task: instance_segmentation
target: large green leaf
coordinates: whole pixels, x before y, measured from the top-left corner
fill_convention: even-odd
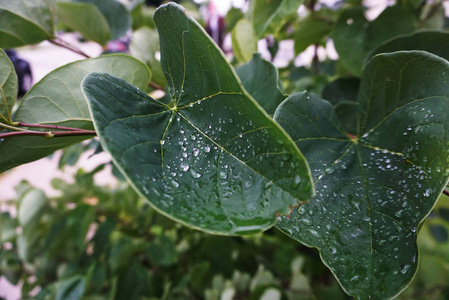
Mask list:
[[[12,63],[4,51],[0,48],[0,123],[11,123],[11,115],[14,104],[16,99],[17,93],[17,76],[14,67]]]
[[[393,6],[385,9],[374,21],[370,22],[366,19],[362,8],[351,8],[343,11],[335,26],[332,36],[341,61],[353,74],[359,76],[362,70],[364,59],[369,53],[374,48],[383,42],[393,37],[404,34],[408,34],[414,31],[417,26],[416,19],[411,11],[401,6]]]
[[[235,70],[247,92],[249,92],[254,99],[263,107],[268,114],[273,115],[276,108],[287,96],[282,86],[277,68],[271,63],[262,59],[260,53],[255,53],[252,60],[247,63],[236,68]]]
[[[60,20],[68,27],[79,32],[87,39],[98,43],[104,46],[112,38],[107,20],[96,6],[91,4],[83,3],[59,2],[57,5],[57,14]]]
[[[81,81],[89,72],[96,71],[108,72],[124,79],[143,89],[149,83],[150,71],[143,63],[132,57],[122,54],[114,54],[91,59],[83,60],[68,64],[51,72],[35,85],[24,97],[14,117],[15,122],[75,127],[82,129],[93,129],[88,107],[80,87]],[[49,139],[40,137],[19,136],[7,138],[0,142],[0,173],[18,165],[36,160],[46,156],[57,150],[86,139],[86,137],[65,137]]]
[[[103,147],[110,152],[116,164],[124,173],[137,191],[151,203],[158,211],[186,225],[209,232],[224,234],[241,234],[260,231],[271,227],[276,220],[276,213],[288,213],[289,207],[309,199],[313,193],[309,169],[302,155],[289,137],[257,104],[242,88],[236,75],[222,53],[203,29],[176,4],[166,4],[155,12],[155,20],[160,34],[163,71],[167,74],[172,100],[169,106],[151,98],[122,80],[109,75],[96,73],[88,75],[83,82],[83,90],[89,102],[94,122]]]
[[[55,0],[0,0],[0,48],[12,48],[25,45],[38,43],[44,40],[53,38],[54,34],[54,12]]]
[[[284,127],[306,156],[312,170],[317,196],[287,217],[281,217],[277,226],[293,238],[309,246],[318,248],[323,262],[330,268],[346,291],[358,299],[388,299],[398,294],[409,284],[417,270],[418,256],[416,241],[418,228],[433,207],[447,182],[449,173],[449,122],[448,117],[449,88],[446,83],[448,79],[449,65],[445,60],[426,52],[415,51],[378,55],[368,64],[363,74],[358,101],[358,136],[352,139],[346,135],[330,103],[315,96],[305,93],[293,95],[283,102],[276,112],[275,119]]]
[[[120,1],[114,0],[107,0],[109,1],[101,0],[71,0],[74,2],[84,3],[88,4],[92,4],[96,6],[101,12],[104,16],[109,26],[110,31],[111,35],[111,39],[114,40],[126,35],[127,31],[131,28],[131,18],[130,14],[124,5]]]
[[[257,35],[260,38],[268,34],[276,34],[288,20],[290,18],[296,13],[303,0],[256,0],[252,2],[251,15],[252,22]]]
[[[447,50],[449,47],[449,33],[445,32],[437,31],[420,31],[413,34],[399,36],[384,43],[379,46],[373,50],[367,58],[369,59],[377,54],[382,53],[387,53],[404,50],[420,50],[429,52],[441,57],[449,61],[449,53]]]

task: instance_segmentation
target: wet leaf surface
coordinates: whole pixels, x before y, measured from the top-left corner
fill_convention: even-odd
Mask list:
[[[162,67],[168,79],[172,100],[169,105],[154,99],[122,80],[105,74],[93,73],[86,77],[83,84],[84,92],[89,101],[95,125],[103,147],[111,153],[117,165],[124,173],[137,191],[143,196],[160,212],[188,226],[218,234],[241,234],[257,232],[272,227],[276,220],[276,213],[288,213],[290,206],[309,199],[313,193],[309,169],[302,155],[289,137],[256,103],[242,88],[237,76],[221,52],[204,31],[193,19],[187,17],[181,7],[175,4],[169,4],[158,8],[155,17],[161,40]]]
[[[414,51],[375,56],[363,73],[358,100],[357,135],[353,140],[347,136],[330,103],[315,96],[304,93],[293,95],[281,104],[274,117],[287,131],[307,158],[314,178],[317,196],[287,217],[280,217],[277,227],[293,238],[308,246],[318,248],[323,261],[332,271],[347,292],[359,299],[385,299],[394,297],[409,284],[417,270],[418,256],[416,241],[418,228],[433,207],[447,182],[449,172],[448,147],[449,138],[447,112],[449,92],[447,84],[449,65],[445,60],[424,52]]]
[[[17,76],[14,67],[12,63],[4,51],[0,49],[0,123],[11,123],[12,111],[16,99],[17,93]]]

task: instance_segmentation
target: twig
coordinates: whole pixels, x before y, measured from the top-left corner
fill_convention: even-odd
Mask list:
[[[159,85],[152,82],[149,82],[148,85],[150,87],[157,90],[162,90],[163,92],[164,88],[163,87]]]
[[[445,189],[443,189],[443,194],[447,196],[449,196],[449,191],[448,191]]]
[[[0,134],[0,139],[11,137],[20,136],[41,136],[47,138],[59,137],[76,136],[96,136],[96,132],[95,131],[87,130],[79,130],[75,131],[51,131],[47,132],[31,131],[21,131],[9,132]]]
[[[84,129],[75,128],[69,127],[57,126],[53,125],[35,124],[31,124],[19,122],[16,124],[19,126],[34,128],[39,128],[54,129],[58,130],[75,131],[84,131]]]
[[[90,58],[91,57],[82,51],[82,50],[75,48],[75,46],[71,45],[59,38],[55,38],[57,39],[49,40],[47,40],[51,43],[58,46],[69,50],[73,52],[83,56],[86,58]]]

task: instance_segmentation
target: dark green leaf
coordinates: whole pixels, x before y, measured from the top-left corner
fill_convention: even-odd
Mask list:
[[[155,15],[161,41],[162,66],[168,78],[172,100],[170,106],[149,97],[124,81],[105,74],[90,74],[83,82],[84,93],[89,100],[95,125],[103,145],[112,155],[117,165],[128,178],[139,193],[147,198],[158,211],[180,222],[205,231],[224,234],[241,234],[260,231],[272,226],[276,220],[275,213],[287,213],[290,206],[310,198],[313,193],[307,164],[295,145],[280,127],[268,117],[242,88],[234,72],[219,49],[199,25],[192,19],[187,17],[181,7],[174,3],[159,7]]]
[[[388,53],[397,51],[410,50],[420,50],[429,52],[441,57],[449,61],[449,53],[447,50],[449,46],[449,33],[438,31],[421,31],[413,34],[400,36],[396,38],[390,40],[382,44],[378,47],[373,50],[367,58],[367,60],[376,55],[380,53]]]
[[[162,235],[154,241],[152,241],[147,250],[148,255],[152,263],[157,266],[169,266],[177,263],[178,259],[178,256],[174,242],[169,238],[164,235]]]
[[[357,110],[358,106],[356,101],[341,101],[334,106],[336,115],[338,119],[347,133],[354,135],[357,133]]]
[[[276,34],[279,30],[297,11],[303,0],[256,0],[250,3],[252,4],[251,13],[252,22],[258,38],[260,38],[268,34]]]
[[[359,76],[362,70],[364,60],[367,55],[372,49],[388,39],[403,34],[408,34],[414,31],[417,25],[415,18],[411,11],[402,6],[393,6],[385,9],[380,16],[371,23],[364,17],[364,12],[362,8],[351,8],[343,11],[335,26],[333,33],[333,40],[341,61],[354,75]]]
[[[244,18],[245,15],[244,14],[241,9],[234,7],[232,7],[228,12],[226,15],[225,19],[226,23],[226,30],[229,32],[231,32],[234,27],[240,19]]]
[[[147,299],[146,297],[151,296],[152,288],[152,279],[150,274],[148,270],[138,264],[134,263],[124,273],[119,276],[117,286],[116,293],[114,299],[119,300],[134,300]]]
[[[235,70],[247,92],[263,107],[268,114],[273,115],[276,108],[287,96],[282,87],[279,77],[279,73],[276,67],[271,63],[262,59],[260,54],[255,53],[251,61],[236,68]]]
[[[339,78],[327,84],[324,89],[322,93],[322,98],[330,102],[335,105],[343,101],[357,101],[357,96],[359,89],[360,83],[360,79],[356,77],[342,77],[344,78]]]
[[[8,49],[25,45],[38,43],[44,40],[53,38],[54,34],[54,12],[55,0],[16,0],[12,1],[6,0],[0,0],[0,47]]]
[[[84,129],[92,129],[92,124],[87,103],[81,91],[80,84],[85,75],[92,71],[109,72],[114,75],[122,78],[143,89],[147,86],[150,78],[150,71],[143,63],[129,56],[121,54],[115,54],[74,62],[57,69],[45,76],[42,80],[35,84],[22,100],[21,104],[17,110],[14,121],[27,123],[66,126]],[[65,137],[49,139],[41,137],[26,137],[22,136],[7,138],[0,142],[0,173],[18,165],[36,160],[51,154],[56,150],[72,145],[86,139],[86,137]]]
[[[80,276],[75,276],[62,280],[58,281],[56,284],[56,288],[57,292],[55,300],[76,300],[81,299],[84,293],[85,287],[85,281],[84,277]]]
[[[12,120],[11,121],[12,110],[15,103],[16,98],[17,94],[17,76],[14,67],[12,63],[4,51],[0,48],[0,122],[10,124]]]
[[[104,46],[111,38],[111,34],[108,23],[106,19],[101,12],[95,5],[86,3],[58,2],[57,5],[57,15],[61,22],[62,22],[71,29],[75,30],[82,34],[84,38],[98,43]]]
[[[373,58],[363,73],[358,100],[358,128],[357,137],[352,139],[347,136],[330,103],[308,94],[296,94],[285,100],[276,112],[275,118],[286,130],[305,154],[312,170],[317,196],[287,217],[281,217],[277,227],[304,244],[319,249],[323,262],[330,268],[346,291],[359,299],[385,299],[394,297],[409,284],[417,270],[418,254],[416,242],[417,230],[436,202],[448,180],[449,170],[448,132],[449,124],[448,113],[449,89],[447,83],[449,65],[445,60],[425,52],[414,51],[380,55]]]

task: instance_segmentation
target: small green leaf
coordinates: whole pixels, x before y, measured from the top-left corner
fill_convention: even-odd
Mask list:
[[[40,81],[26,94],[17,110],[14,121],[27,123],[66,126],[84,129],[93,129],[87,104],[80,87],[81,82],[85,75],[92,71],[100,71],[107,72],[124,79],[143,89],[147,86],[150,76],[150,71],[146,65],[132,57],[122,54],[113,54],[71,63],[55,70],[47,75]],[[0,173],[13,167],[45,157],[57,150],[71,145],[86,139],[86,137],[65,137],[49,139],[38,137],[21,136],[6,138],[0,142]]]
[[[236,58],[239,62],[246,62],[250,61],[254,53],[257,52],[257,38],[254,31],[253,27],[250,21],[246,19],[240,19],[234,27],[231,34],[232,39],[232,43],[234,54]]]
[[[12,120],[11,119],[11,114],[13,106],[14,106],[17,94],[17,77],[14,66],[4,51],[0,48],[0,122],[10,124]]]
[[[299,23],[296,28],[293,36],[295,44],[295,54],[297,55],[304,51],[308,46],[315,44],[320,43],[323,38],[330,33],[333,27],[331,24],[319,18],[312,16],[310,16]]]
[[[276,67],[271,63],[262,59],[260,53],[255,53],[251,61],[236,68],[235,70],[247,92],[249,92],[254,99],[263,107],[268,114],[273,115],[276,108],[287,96],[284,91],[279,77],[279,73]]]
[[[156,10],[155,19],[160,35],[161,44],[162,66],[169,82],[172,102],[168,105],[153,99],[124,81],[108,75],[95,73],[87,76],[83,83],[83,90],[89,102],[95,126],[104,149],[110,152],[116,164],[128,178],[136,190],[147,199],[159,211],[177,221],[208,232],[224,234],[242,234],[264,230],[272,226],[276,220],[275,213],[288,213],[290,207],[308,199],[313,195],[308,166],[295,145],[285,133],[254,101],[242,88],[235,73],[222,53],[205,32],[193,19],[187,17],[181,7],[175,4],[168,4]]]
[[[38,218],[39,218],[43,208],[48,205],[48,200],[43,191],[36,189],[32,189],[26,193],[20,201],[18,212],[18,218],[19,222],[22,227],[26,226],[31,223]]]
[[[156,30],[146,26],[144,26],[133,32],[133,37],[129,47],[131,55],[136,58],[147,64],[150,68],[152,72],[152,81],[162,86],[166,86],[167,82],[161,67],[160,61],[156,57],[157,53],[159,50],[159,36]]]
[[[323,261],[333,272],[347,293],[359,299],[390,299],[406,288],[416,273],[418,261],[418,252],[416,242],[418,228],[433,207],[447,183],[449,172],[449,131],[448,108],[449,90],[447,83],[449,65],[447,61],[426,52],[414,51],[379,55],[373,58],[363,73],[358,100],[357,137],[353,139],[347,136],[330,103],[317,97],[304,93],[293,95],[283,102],[276,112],[275,118],[287,131],[304,153],[312,170],[317,196],[287,217],[281,217],[277,227],[305,245],[318,248]]]
[[[256,0],[252,2],[251,15],[252,22],[258,38],[261,38],[268,34],[276,34],[288,20],[290,18],[295,15],[299,7],[303,2],[303,0]]]
[[[380,53],[387,53],[399,51],[410,50],[420,50],[428,52],[434,54],[443,58],[449,61],[449,54],[447,50],[449,46],[449,33],[438,31],[420,31],[413,34],[400,36],[396,38],[390,40],[382,44],[373,50],[367,58],[367,61],[372,57]]]
[[[85,277],[78,275],[76,275],[69,278],[61,280],[56,282],[56,291],[57,291],[56,295],[55,300],[78,300],[82,298],[85,290]]]
[[[55,0],[0,0],[0,48],[13,48],[25,45],[38,43],[44,40],[54,38],[54,12]]]
[[[416,20],[412,12],[404,7],[400,6],[393,6],[385,9],[378,18],[371,22],[366,19],[362,8],[350,8],[343,11],[335,26],[332,36],[341,61],[354,75],[360,76],[365,58],[371,50],[383,42],[396,36],[413,32],[417,26]]]
[[[106,19],[101,12],[95,5],[86,3],[58,2],[57,5],[57,15],[61,22],[62,22],[70,28],[79,32],[87,39],[98,43],[104,46],[111,38],[111,33]]]
[[[110,31],[111,39],[114,40],[126,35],[127,31],[131,28],[131,17],[128,11],[124,5],[120,1],[114,0],[107,0],[109,1],[101,0],[72,0],[75,2],[95,5],[99,10],[102,14],[106,20],[109,26]]]

